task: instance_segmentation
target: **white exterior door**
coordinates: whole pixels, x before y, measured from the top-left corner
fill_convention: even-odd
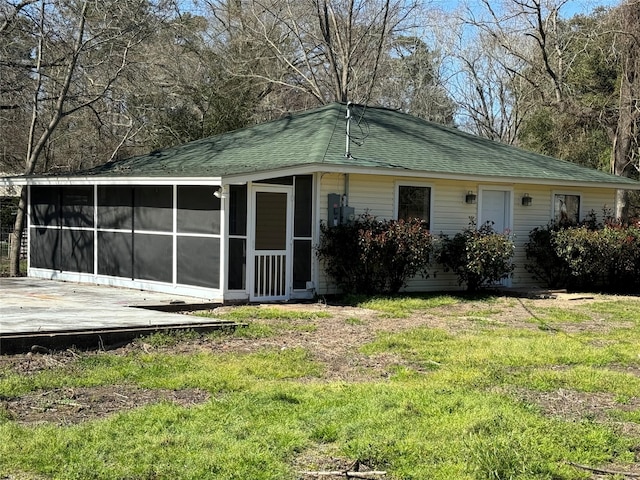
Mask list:
[[[292,189],[288,187],[254,185],[252,197],[252,258],[248,268],[253,268],[250,285],[250,301],[267,301],[288,300],[290,296],[292,278],[291,243],[291,207]]]
[[[512,209],[511,205],[512,192],[508,190],[488,188],[482,188],[480,192],[478,228],[488,222],[493,222],[493,228],[496,233],[502,233],[512,230]],[[511,286],[511,278],[507,278],[500,281],[499,284],[507,287]]]
[[[483,225],[488,221],[493,223],[494,230],[499,234],[512,229],[511,220],[511,192],[507,190],[482,189],[480,193],[480,208],[478,224],[479,227]]]

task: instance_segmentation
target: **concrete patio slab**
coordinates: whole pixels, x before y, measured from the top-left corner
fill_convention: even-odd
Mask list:
[[[31,339],[59,336],[77,336],[83,334],[97,334],[116,331],[143,332],[173,328],[196,328],[223,322],[196,316],[180,314],[174,311],[211,308],[215,305],[204,299],[122,288],[20,277],[22,278],[0,278],[0,339],[6,348],[9,339],[16,338]]]

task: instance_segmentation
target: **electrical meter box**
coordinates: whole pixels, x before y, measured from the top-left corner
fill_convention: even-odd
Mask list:
[[[346,198],[338,194],[332,193],[328,195],[328,226],[336,226],[341,224],[349,223],[355,220],[355,211],[353,207],[349,207],[344,205]]]
[[[342,208],[341,206],[341,217],[342,223],[351,223],[356,220],[355,219],[355,212],[354,207],[343,206]]]

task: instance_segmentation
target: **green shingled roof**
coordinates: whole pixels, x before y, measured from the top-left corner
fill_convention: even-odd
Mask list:
[[[351,157],[345,156],[346,105],[336,103],[293,115],[278,120],[207,138],[146,155],[110,163],[80,174],[85,175],[150,177],[215,177],[238,176],[260,172],[280,171],[289,167],[316,166],[323,171],[330,171],[332,166],[374,168],[385,174],[400,170],[459,176],[475,175],[499,178],[556,181],[560,184],[581,183],[614,183],[637,188],[640,184],[631,179],[623,178],[464,133],[456,129],[429,122],[389,109],[357,106],[353,110],[351,126]]]

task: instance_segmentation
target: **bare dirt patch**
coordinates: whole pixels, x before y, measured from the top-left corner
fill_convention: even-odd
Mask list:
[[[165,401],[184,406],[193,406],[204,402],[209,398],[209,394],[205,391],[194,389],[176,390],[144,389],[133,386],[117,386],[82,388],[58,388],[50,390],[36,392],[0,402],[0,415],[24,424],[31,424],[48,422],[63,425],[74,424],[93,419],[100,418],[122,411]]]
[[[524,401],[539,406],[544,413],[551,416],[556,416],[566,420],[578,421],[586,419],[604,423],[614,424],[627,434],[640,435],[640,425],[629,422],[612,422],[611,412],[615,410],[624,411],[634,411],[640,408],[640,398],[632,398],[622,403],[617,400],[614,395],[606,393],[580,392],[564,389],[548,392],[542,392],[526,390],[517,390],[514,395]]]

